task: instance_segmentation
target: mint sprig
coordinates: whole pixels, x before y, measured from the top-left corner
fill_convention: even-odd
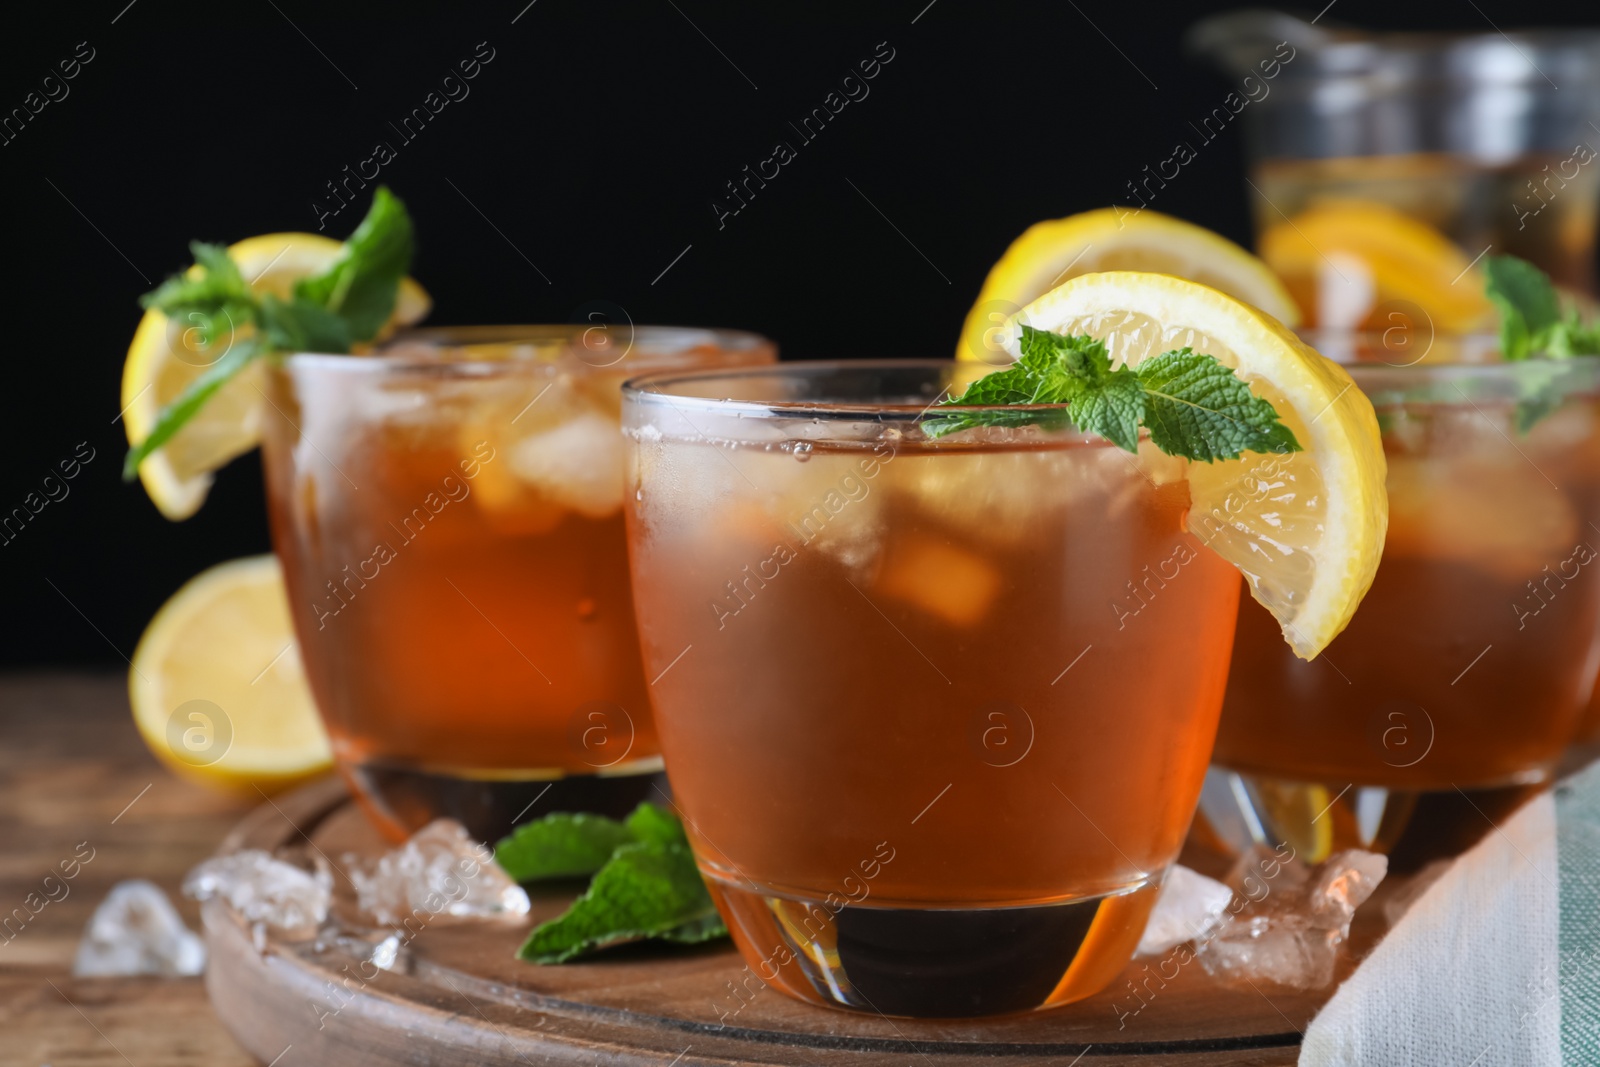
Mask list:
[[[1300,444],[1269,401],[1256,396],[1245,382],[1214,357],[1187,347],[1147,359],[1136,368],[1113,367],[1104,343],[1086,335],[1063,335],[1022,325],[1019,360],[973,383],[960,397],[948,399],[939,406],[940,414],[921,423],[924,433],[934,438],[978,426],[1040,426],[1053,429],[1069,424],[1104,437],[1129,452],[1136,452],[1140,426],[1149,430],[1152,442],[1163,452],[1205,462],[1237,458],[1245,451],[1280,453],[1301,451]],[[951,408],[977,407],[1022,407],[1017,411],[988,410],[943,414]],[[1066,405],[1062,409],[1026,410],[1027,405]]]
[[[561,917],[536,927],[518,952],[519,958],[542,964],[558,964],[610,946],[652,938],[682,943],[699,943],[728,933],[702,881],[688,846],[652,842],[623,845],[595,876],[588,889]]]
[[[522,882],[591,875],[600,869],[618,848],[637,840],[627,826],[611,819],[589,813],[551,813],[518,827],[495,847],[496,863],[515,881]]]
[[[1513,256],[1489,256],[1484,263],[1485,294],[1499,311],[1501,348],[1504,360],[1517,363],[1538,357],[1558,361],[1584,356],[1600,356],[1600,323],[1585,322],[1576,308],[1563,314],[1560,294],[1549,276],[1531,263]],[[1513,422],[1518,433],[1525,433],[1560,406],[1570,389],[1569,376],[1563,368],[1551,368],[1550,373],[1518,376],[1520,397],[1513,411]]]
[[[402,278],[408,273],[414,250],[413,226],[403,204],[385,187],[378,187],[368,213],[327,271],[298,281],[288,298],[254,292],[223,246],[198,242],[190,244],[196,268],[173,276],[140,299],[143,306],[176,321],[192,324],[203,345],[231,341],[229,349],[159,412],[150,433],[127,454],[123,469],[124,480],[135,478],[140,462],[171,439],[220,388],[257,359],[283,352],[306,351],[344,353],[376,336],[393,312]]]
[[[1585,323],[1576,308],[1563,315],[1559,292],[1547,274],[1529,262],[1513,256],[1500,255],[1485,260],[1486,295],[1499,311],[1502,354],[1507,361],[1520,361],[1536,356],[1556,359],[1600,355],[1600,323]]]
[[[610,946],[647,939],[696,944],[728,934],[698,871],[680,821],[669,810],[643,802],[624,822],[588,814],[555,813],[519,827],[496,846],[496,862],[518,882],[595,874],[586,892],[562,915],[535,928],[517,954],[520,958],[543,964],[558,964]]]

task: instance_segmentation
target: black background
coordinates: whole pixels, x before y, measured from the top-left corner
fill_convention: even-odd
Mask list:
[[[778,339],[786,358],[947,355],[988,266],[1029,223],[1126,199],[1125,183],[1164,157],[1230,85],[1181,54],[1180,35],[1196,18],[1237,4],[903,0],[866,4],[722,4],[693,0],[592,4],[555,0],[439,5],[417,15],[391,4],[253,0],[234,5],[113,0],[32,6],[0,35],[0,114],[11,111],[85,41],[95,56],[0,154],[5,217],[0,512],[9,512],[84,440],[97,457],[0,552],[6,628],[0,658],[11,664],[120,663],[161,601],[208,564],[269,549],[258,459],[249,455],[222,472],[202,512],[180,525],[162,519],[138,485],[120,482],[119,373],[144,290],[187,262],[186,241],[316,228],[325,185],[388,140],[398,153],[381,175],[406,201],[419,227],[418,277],[435,297],[434,323],[570,321],[591,300],[619,304],[635,321],[747,327]],[[1380,28],[1480,30],[1594,21],[1593,5],[1472,0],[1430,4],[1338,0],[1325,20]],[[1151,206],[1250,241],[1240,128],[1236,124],[1203,151]],[[711,205],[726,182],[770,152],[881,41],[894,50],[864,99],[849,106],[736,216],[719,225]],[[483,43],[495,57],[410,144],[389,129]],[[356,223],[365,201],[326,222],[339,238]]]

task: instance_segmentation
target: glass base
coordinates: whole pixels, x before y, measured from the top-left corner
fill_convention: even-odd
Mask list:
[[[1339,850],[1353,848],[1388,854],[1394,873],[1412,872],[1434,860],[1456,856],[1473,845],[1542,786],[1545,775],[1532,775],[1528,781],[1487,788],[1432,790],[1401,790],[1347,783],[1317,783],[1279,779],[1214,767],[1208,769],[1199,807],[1196,827],[1232,853],[1242,853],[1255,844],[1275,849],[1287,842],[1304,861],[1316,864]]]
[[[1041,906],[960,908],[902,908],[841,904],[837,895],[829,900],[769,895],[708,875],[707,882],[752,972],[798,1000],[894,1017],[963,1017],[1023,1012],[1082,999],[1107,986],[1131,959],[1159,890],[1160,876],[1118,893]]]
[[[473,838],[493,845],[515,826],[553,812],[587,812],[621,819],[642,801],[655,797],[655,787],[671,795],[659,758],[635,762],[623,773],[564,775],[546,770],[477,772],[436,769],[383,761],[340,765],[340,770],[358,801],[385,837],[398,842],[437,818],[450,818],[462,823]]]

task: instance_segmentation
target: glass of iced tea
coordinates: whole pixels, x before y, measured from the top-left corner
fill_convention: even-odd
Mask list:
[[[948,387],[957,392],[990,367],[933,362],[849,362],[647,376],[625,386],[626,508],[641,640],[662,749],[699,864],[746,960],[761,978],[806,1001],[895,1015],[956,1016],[1027,1010],[1077,1000],[1105,986],[1127,962],[1195,809],[1220,705],[1239,592],[1238,573],[1184,530],[1190,497],[1182,465],[1166,459],[1162,478],[1142,466],[1158,458],[1146,441],[1137,458],[1096,437],[992,427],[934,441],[920,433],[918,418]],[[1128,626],[1106,610],[1148,568],[1179,572]]]
[[[1377,409],[1388,465],[1390,521],[1382,562],[1359,613],[1315,662],[1298,661],[1287,654],[1275,623],[1253,603],[1242,604],[1213,774],[1202,808],[1213,827],[1244,826],[1261,843],[1289,842],[1313,861],[1345,846],[1376,849],[1424,859],[1462,847],[1548,777],[1577,728],[1600,661],[1600,359],[1399,365],[1378,338],[1335,346],[1311,339],[1322,351],[1350,348],[1359,361],[1346,368]],[[1494,340],[1483,338],[1463,349],[1493,350]]]
[[[1491,325],[1492,309],[1469,280],[1456,283],[1486,250],[1530,260],[1569,290],[1595,291],[1595,239],[1600,187],[1600,31],[1579,28],[1449,34],[1368,32],[1256,9],[1211,16],[1191,29],[1188,43],[1230,75],[1229,93],[1194,125],[1177,152],[1179,165],[1236,124],[1245,132],[1259,252],[1284,279],[1303,311],[1303,322],[1323,328],[1387,329],[1401,320],[1431,321],[1439,330],[1469,332]],[[1130,204],[1157,206],[1174,169],[1170,159],[1129,184]]]
[[[623,813],[644,797],[661,765],[636,634],[623,522],[623,439],[619,430],[621,381],[641,371],[759,364],[776,358],[772,344],[754,334],[681,328],[537,326],[442,329],[404,335],[373,357],[294,355],[271,371],[263,451],[274,544],[284,568],[300,653],[342,773],[379,828],[396,839],[442,815],[458,819],[479,839],[493,841],[516,822],[558,809]]]

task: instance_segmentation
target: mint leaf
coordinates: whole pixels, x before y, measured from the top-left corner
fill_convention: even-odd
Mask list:
[[[618,848],[636,841],[636,836],[628,827],[612,819],[592,814],[560,812],[548,815],[520,826],[495,846],[495,860],[514,881],[523,882],[593,874],[603,866]]]
[[[1536,350],[1550,358],[1556,359],[1600,355],[1600,324],[1584,324],[1578,312],[1574,311],[1567,318],[1554,324],[1543,331],[1535,341]]]
[[[158,311],[176,321],[189,323],[198,330],[201,342],[207,345],[254,321],[254,296],[223,246],[195,241],[189,245],[196,262],[196,269],[170,277],[155,290],[141,297],[141,306]]]
[[[218,390],[263,353],[261,348],[250,339],[236,341],[232,348],[189,384],[175,400],[162,408],[150,433],[136,446],[130,449],[123,467],[124,481],[134,479],[141,461],[169,440]]]
[[[414,250],[413,225],[401,201],[385,186],[379,186],[366,216],[345,243],[340,257],[325,273],[297,282],[293,296],[332,311],[344,320],[351,340],[366,341],[375,336],[393,312],[400,282],[409,270]]]
[[[923,433],[933,438],[977,426],[1060,426],[1069,420],[1081,430],[1101,435],[1129,452],[1137,451],[1139,426],[1149,427],[1153,444],[1166,453],[1209,462],[1220,458],[1235,459],[1244,451],[1299,452],[1300,445],[1269,402],[1252,394],[1248,385],[1215,358],[1187,348],[1147,359],[1137,370],[1124,366],[1113,369],[1105,344],[1090,337],[1060,335],[1022,325],[1019,361],[972,383],[961,397],[942,402],[939,415],[922,422]],[[966,406],[998,407],[1042,404],[1066,405],[1066,411],[959,411]]]
[[[141,305],[175,317],[190,309],[211,313],[229,304],[250,304],[253,295],[223,246],[194,241],[189,246],[198,270],[185,272],[171,276],[155,289],[139,298]]]
[[[587,891],[561,916],[535,928],[518,952],[519,958],[542,964],[561,963],[602,948],[649,938],[663,938],[683,942],[703,941],[726,933],[687,845],[651,841],[622,846],[594,877]]]
[[[1503,358],[1513,363],[1539,357],[1558,362],[1576,357],[1600,355],[1600,323],[1585,323],[1576,308],[1563,318],[1559,293],[1549,277],[1533,264],[1512,256],[1493,256],[1485,262],[1486,294],[1500,312],[1500,335]],[[1549,373],[1518,375],[1519,397],[1512,418],[1517,432],[1524,434],[1563,403],[1569,391],[1568,374],[1553,367]]]
[[[1559,324],[1561,316],[1558,294],[1548,275],[1527,261],[1511,256],[1489,256],[1484,263],[1487,296],[1500,311],[1502,352],[1507,361],[1525,360],[1537,350],[1538,334]]]
[[[1067,402],[1070,420],[1083,431],[1097,433],[1129,451],[1137,451],[1138,430],[1145,413],[1143,391],[1135,374],[1126,366],[1112,370],[1110,356],[1103,342],[1084,335],[1066,336],[1022,325],[1022,351],[1040,381],[1039,396],[1052,396],[1055,402]]]
[[[1095,348],[1109,368],[1109,361],[1100,342],[1086,337],[1069,337],[1021,325],[1021,357],[1009,367],[995,371],[971,383],[961,397],[944,401],[941,406],[1002,406],[1062,404],[1083,392],[1083,383],[1068,371],[1068,362],[1086,370],[1095,365]],[[928,436],[937,437],[978,426],[1014,426],[1037,425],[1060,429],[1071,422],[1071,413],[989,411],[944,415],[923,421],[922,429]]]
[[[1272,404],[1252,393],[1248,385],[1215,358],[1186,348],[1147,359],[1136,370],[1147,408],[1145,422],[1157,447],[1167,453],[1207,462],[1223,459],[1237,459],[1242,452],[1285,453],[1301,450],[1292,432],[1282,424]]]
[[[521,826],[496,846],[496,860],[517,882],[597,872],[587,891],[561,916],[536,928],[518,953],[521,958],[548,964],[559,963],[610,945],[649,938],[694,944],[728,934],[695,865],[681,821],[671,811],[643,802],[622,822],[590,814],[555,813]]]
[[[1525,435],[1539,422],[1557,409],[1566,398],[1566,394],[1560,382],[1547,382],[1518,400],[1513,410],[1513,423],[1517,433]]]
[[[340,315],[308,300],[297,293],[287,302],[268,292],[259,299],[258,317],[262,335],[269,347],[277,351],[288,352],[341,353],[348,352],[352,338],[350,326]]]
[[[555,812],[519,826],[496,845],[496,862],[518,883],[591,874],[600,869],[619,847],[635,843],[688,844],[680,821],[672,812],[644,801],[623,822],[591,813]]]
[[[379,187],[366,217],[344,244],[338,257],[324,273],[297,282],[289,299],[254,292],[223,245],[191,242],[196,267],[169,278],[141,299],[142,305],[177,321],[190,323],[206,345],[226,336],[239,339],[229,351],[159,412],[151,433],[130,451],[123,468],[124,481],[135,477],[139,463],[171,439],[230,378],[255,358],[284,351],[349,352],[354,344],[372,339],[388,320],[396,304],[400,284],[409,269],[413,251],[413,227],[402,203],[385,187]]]
[[[1563,361],[1533,361],[1520,368],[1515,376],[1519,398],[1513,409],[1513,424],[1517,433],[1526,434],[1540,421],[1556,410],[1566,399],[1572,387],[1571,366]]]
[[[1068,401],[1068,409],[1073,423],[1086,432],[1098,433],[1129,452],[1137,452],[1139,426],[1146,420],[1146,395],[1140,379],[1132,370],[1122,367],[1104,377]]]
[[[626,819],[626,827],[636,841],[646,842],[688,844],[687,836],[680,821],[675,815],[663,808],[648,802],[642,802]]]

